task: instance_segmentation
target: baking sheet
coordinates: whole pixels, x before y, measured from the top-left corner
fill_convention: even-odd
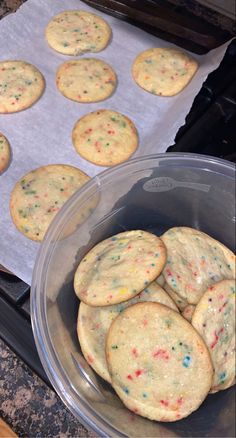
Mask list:
[[[32,63],[42,72],[46,80],[46,89],[40,100],[29,109],[15,114],[0,114],[0,130],[8,139],[12,148],[12,161],[7,171],[0,176],[0,263],[30,285],[32,272],[37,252],[40,244],[29,240],[18,232],[11,220],[9,212],[9,200],[11,191],[17,180],[26,173],[39,166],[54,163],[70,164],[80,168],[92,177],[106,169],[89,163],[77,154],[71,142],[71,132],[75,123],[80,117],[88,112],[103,108],[119,111],[131,118],[137,127],[139,134],[139,146],[133,157],[142,156],[147,154],[164,152],[174,142],[174,138],[179,128],[184,122],[194,99],[209,73],[218,67],[227,47],[227,43],[205,55],[192,55],[198,60],[199,68],[191,83],[178,95],[169,98],[156,96],[146,92],[136,85],[131,76],[131,66],[138,53],[151,47],[176,47],[129,24],[97,11],[78,0],[27,0],[15,14],[9,15],[0,21],[0,60],[19,59]],[[108,99],[102,102],[86,104],[77,103],[65,98],[57,91],[55,83],[55,73],[59,65],[69,59],[77,58],[59,54],[50,48],[44,38],[44,30],[49,20],[56,14],[67,9],[81,9],[91,11],[103,16],[112,27],[113,38],[106,49],[96,54],[86,54],[82,56],[99,58],[111,64],[118,75],[118,86],[116,92]]]

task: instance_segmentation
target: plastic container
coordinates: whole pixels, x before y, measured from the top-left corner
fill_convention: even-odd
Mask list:
[[[170,153],[150,156],[131,160],[120,166],[107,170],[94,178],[75,194],[65,205],[53,221],[39,251],[33,275],[31,298],[31,309],[33,330],[39,355],[46,372],[53,386],[65,404],[78,419],[99,436],[157,437],[188,436],[234,436],[234,423],[235,401],[233,388],[209,396],[198,410],[185,419],[174,423],[158,423],[140,417],[127,410],[109,385],[96,375],[83,359],[77,338],[76,329],[77,315],[79,302],[73,291],[73,276],[79,262],[85,253],[99,241],[123,230],[136,229],[149,230],[159,235],[172,226],[189,226],[202,230],[234,250],[235,246],[235,165],[226,161],[199,155]]]

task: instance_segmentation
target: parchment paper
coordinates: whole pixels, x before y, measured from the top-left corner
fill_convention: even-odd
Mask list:
[[[199,68],[191,83],[180,94],[170,98],[156,96],[146,92],[136,85],[131,76],[131,66],[138,53],[151,47],[175,46],[151,35],[129,24],[95,10],[78,0],[27,0],[15,14],[8,15],[0,23],[0,60],[18,59],[27,61],[39,68],[46,80],[46,90],[40,100],[30,108],[16,114],[0,114],[0,130],[8,139],[12,148],[12,161],[7,171],[0,176],[0,263],[30,285],[35,258],[40,244],[30,241],[17,230],[11,220],[9,210],[9,200],[11,191],[18,179],[26,173],[39,166],[54,163],[70,164],[80,168],[92,177],[105,169],[89,163],[81,158],[74,149],[71,140],[71,132],[75,123],[82,115],[100,108],[106,108],[120,111],[132,119],[139,131],[139,146],[134,156],[142,156],[147,154],[164,152],[174,142],[174,138],[179,128],[184,122],[194,99],[209,73],[218,67],[227,47],[227,43],[203,56],[193,55],[198,61]],[[97,13],[105,18],[112,27],[113,37],[108,47],[98,54],[86,54],[81,56],[97,57],[111,64],[118,75],[118,86],[116,92],[108,100],[92,104],[80,104],[65,98],[57,91],[55,83],[55,73],[59,65],[67,60],[75,58],[59,54],[50,48],[44,38],[44,31],[47,24],[53,16],[63,10],[79,8]]]

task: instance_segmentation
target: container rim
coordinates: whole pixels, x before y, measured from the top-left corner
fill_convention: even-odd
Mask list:
[[[56,392],[67,407],[82,424],[96,433],[101,437],[110,436],[114,436],[126,437],[106,421],[98,414],[78,395],[61,366],[52,343],[47,323],[46,308],[45,277],[46,279],[49,264],[54,248],[57,243],[55,240],[66,219],[68,212],[73,210],[77,204],[77,210],[86,202],[94,191],[103,187],[110,183],[110,178],[112,175],[114,181],[115,177],[121,176],[125,170],[130,172],[139,170],[143,168],[145,163],[145,169],[164,164],[183,167],[189,166],[196,167],[213,172],[219,173],[231,179],[235,180],[235,164],[228,161],[210,156],[190,153],[171,153],[155,154],[134,158],[124,163],[105,170],[90,180],[69,199],[51,223],[37,254],[32,277],[31,296],[31,320],[34,338],[39,356],[45,371]],[[78,204],[80,197],[83,201]]]

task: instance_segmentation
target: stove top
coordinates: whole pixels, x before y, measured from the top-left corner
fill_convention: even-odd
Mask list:
[[[191,109],[187,116],[185,125],[180,128],[175,139],[175,143],[168,148],[167,152],[185,152],[198,153],[222,158],[236,163],[236,45],[236,38],[230,44],[218,69],[210,74],[195,99]],[[25,283],[14,276],[0,271],[0,337],[45,381],[49,384],[47,377],[41,365],[36,349],[33,337],[30,320],[30,287]]]

